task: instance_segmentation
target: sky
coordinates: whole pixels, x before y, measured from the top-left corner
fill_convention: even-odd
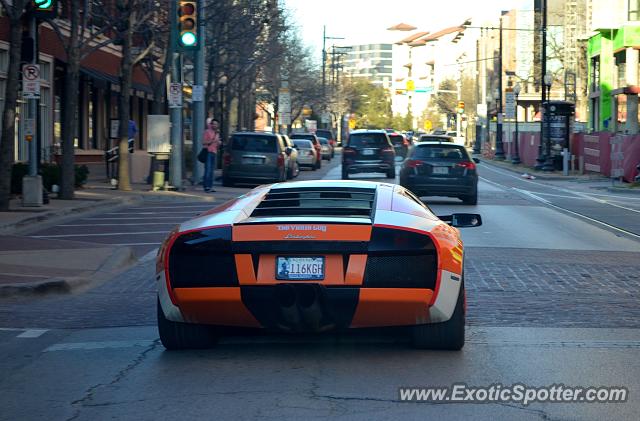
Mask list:
[[[295,18],[301,32],[302,39],[319,54],[322,49],[323,25],[326,25],[326,36],[331,37],[344,37],[344,40],[327,40],[327,45],[349,45],[384,42],[395,42],[407,36],[412,32],[388,31],[386,29],[399,23],[406,23],[416,27],[421,31],[435,32],[441,29],[462,24],[467,18],[472,18],[472,25],[479,25],[489,19],[497,21],[501,10],[522,9],[531,9],[533,0],[323,0],[316,2],[305,0],[283,0]]]

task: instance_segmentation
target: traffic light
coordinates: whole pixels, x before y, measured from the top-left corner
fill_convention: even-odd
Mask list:
[[[55,16],[57,8],[57,0],[31,0],[32,10],[36,17],[41,18],[52,18]]]
[[[179,0],[178,3],[177,26],[178,30],[177,39],[178,48],[182,50],[194,50],[199,49],[198,28],[198,22],[197,1],[187,1]]]
[[[464,113],[465,108],[465,104],[464,101],[458,101],[457,110],[460,114]]]

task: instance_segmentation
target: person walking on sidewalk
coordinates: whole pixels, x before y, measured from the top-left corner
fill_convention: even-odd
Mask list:
[[[207,149],[208,153],[205,163],[205,168],[203,184],[205,192],[214,192],[213,185],[216,162],[216,155],[220,144],[219,123],[216,119],[207,119],[207,127],[204,133],[203,140],[203,147]]]

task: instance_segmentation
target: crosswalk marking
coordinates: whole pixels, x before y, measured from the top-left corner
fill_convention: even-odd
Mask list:
[[[16,336],[19,338],[37,338],[41,336],[49,330],[47,329],[29,329],[18,335]]]

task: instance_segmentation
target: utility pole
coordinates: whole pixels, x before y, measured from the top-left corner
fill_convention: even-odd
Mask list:
[[[542,46],[541,57],[541,72],[540,77],[541,95],[540,114],[541,112],[540,127],[540,141],[538,151],[537,163],[535,167],[536,170],[543,170],[547,159],[546,152],[546,146],[545,137],[546,139],[545,126],[546,114],[544,111],[546,101],[547,103],[546,88],[544,81],[544,77],[546,74],[546,68],[547,24],[547,0],[542,0],[542,17],[541,40]]]
[[[502,81],[503,77],[503,17],[505,13],[501,11],[499,33],[499,43],[498,78],[498,88],[499,92],[498,97],[498,103],[496,131],[496,148],[495,159],[504,161],[505,157],[503,146],[503,104],[502,106],[503,98],[503,85]]]
[[[170,112],[171,128],[170,132],[171,140],[170,171],[170,182],[173,187],[179,191],[182,187],[182,107],[173,107]],[[180,55],[177,51],[177,35],[172,29],[171,44],[170,42],[172,64],[171,69],[171,82],[182,84],[180,62]],[[177,21],[177,0],[171,0],[171,21],[174,28]]]
[[[192,177],[193,185],[197,185],[201,177],[203,165],[198,161],[197,157],[202,147],[202,140],[205,127],[205,117],[206,115],[204,93],[204,79],[205,47],[206,43],[204,30],[205,14],[204,0],[199,0],[197,4],[198,25],[197,30],[197,35],[199,47],[195,52],[194,69],[194,93],[197,88],[200,92],[200,97],[193,100],[193,107],[192,122],[193,126],[192,139],[193,144],[192,149],[192,160],[193,164]]]
[[[327,98],[326,91],[326,63],[327,59],[326,44],[326,39],[334,39],[332,40],[341,39],[345,39],[342,37],[332,37],[326,35],[326,25],[323,25],[323,33],[322,56],[322,89],[323,115],[326,111]],[[326,128],[324,124],[321,123],[321,127]]]

